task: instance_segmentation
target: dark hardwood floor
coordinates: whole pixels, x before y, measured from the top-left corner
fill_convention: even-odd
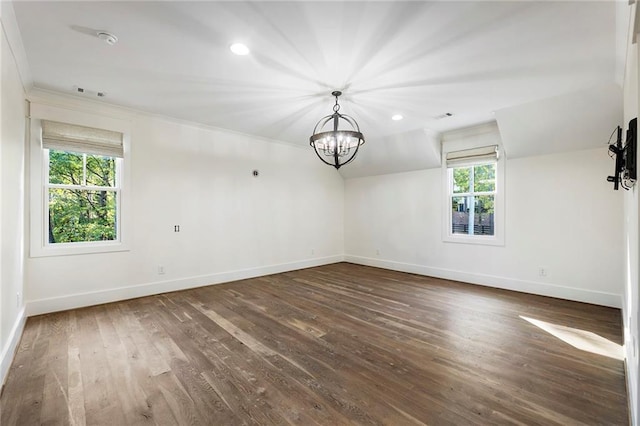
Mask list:
[[[0,402],[1,425],[61,424],[132,425],[142,424],[193,425],[293,424],[300,425],[384,424],[473,425],[520,424],[535,425],[628,424],[623,361],[576,348],[522,317],[529,318],[599,349],[621,344],[620,310],[499,290],[350,264],[343,263],[29,318]]]

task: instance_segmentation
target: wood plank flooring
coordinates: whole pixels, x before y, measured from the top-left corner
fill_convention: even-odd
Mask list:
[[[29,318],[0,402],[1,425],[198,425],[269,425],[273,424],[320,425],[364,424],[369,425],[486,425],[509,424],[546,425],[622,425],[628,422],[623,361],[573,347],[522,317],[542,321],[601,347],[590,332],[621,345],[620,310],[523,294],[344,263]]]

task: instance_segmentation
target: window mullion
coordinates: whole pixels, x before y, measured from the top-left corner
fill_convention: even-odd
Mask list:
[[[115,169],[116,173],[114,183],[117,188],[121,188],[122,172],[122,160],[118,158],[119,159],[115,159]]]
[[[469,184],[470,195],[471,196],[467,197],[468,203],[468,235],[474,235],[475,208],[475,198],[474,194],[475,186],[474,178],[475,172],[475,166],[470,167]]]
[[[86,172],[86,165],[87,161],[86,160],[86,154],[83,154],[82,158],[83,160],[83,171],[82,186],[86,186],[87,173]]]
[[[47,185],[49,188],[64,189],[75,190],[98,191],[111,191],[115,192],[120,189],[116,187],[92,186],[94,185],[81,185],[59,184],[49,184]]]
[[[49,149],[43,149],[43,171],[44,190],[42,195],[43,207],[43,212],[42,223],[43,229],[49,232],[43,232],[42,239],[42,244],[45,245],[49,242],[50,224],[49,218],[50,216],[49,206],[50,194],[50,162]]]

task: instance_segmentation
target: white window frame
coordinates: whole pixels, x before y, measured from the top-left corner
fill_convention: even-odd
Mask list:
[[[49,168],[50,164],[49,149],[43,148],[43,179],[44,183],[43,200],[44,213],[43,211],[44,242],[45,248],[70,247],[82,247],[86,245],[103,245],[107,246],[121,243],[121,223],[122,217],[121,210],[121,178],[123,158],[115,158],[115,185],[112,187],[89,185],[86,184],[86,155],[93,155],[89,153],[76,153],[83,155],[83,184],[79,185],[59,184],[53,184],[49,182]],[[74,190],[79,189],[85,191],[107,191],[115,193],[116,201],[116,236],[115,240],[99,241],[71,242],[54,243],[50,243],[48,238],[49,230],[48,217],[49,219],[49,197],[51,189],[69,189]]]
[[[443,196],[442,203],[443,209],[442,232],[442,241],[449,243],[476,244],[484,245],[505,246],[505,235],[504,231],[505,223],[505,159],[501,145],[494,143],[472,143],[453,143],[448,146],[443,145],[442,156],[442,168]],[[462,164],[447,166],[447,154],[453,152],[485,146],[497,145],[496,176],[494,202],[494,236],[484,235],[454,234],[452,230],[452,196],[462,196],[470,194],[453,194],[453,168],[466,167]],[[487,164],[492,161],[480,161],[473,165]],[[485,193],[477,193],[474,195],[482,195]]]
[[[130,250],[130,181],[130,122],[126,120],[76,111],[49,105],[31,103],[30,108],[28,143],[29,168],[28,172],[30,193],[30,214],[29,257],[39,257],[117,252]],[[62,187],[66,185],[49,184],[49,161],[48,150],[42,146],[42,119],[121,132],[123,136],[124,157],[116,161],[116,176],[118,189],[117,209],[117,240],[87,242],[59,243],[50,244],[48,239],[49,187]],[[86,186],[85,189],[114,190],[111,187],[107,188]]]

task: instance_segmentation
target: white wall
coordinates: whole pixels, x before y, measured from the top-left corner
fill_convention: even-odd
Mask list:
[[[437,169],[345,180],[345,259],[349,261],[434,276],[599,304],[620,307],[623,281],[622,262],[622,194],[614,192],[605,179],[614,166],[604,147],[599,149],[516,159],[506,161],[505,246],[493,246],[446,243],[442,241],[442,170]],[[547,270],[547,277],[538,276],[541,265]]]
[[[625,282],[625,332],[629,371],[633,416],[637,419],[638,247],[638,192],[614,193],[604,179],[613,167],[604,149],[511,160],[507,162],[506,243],[504,247],[470,246],[441,242],[441,169],[435,169],[382,176],[343,180],[334,170],[321,164],[309,151],[252,137],[114,109],[53,96],[49,98],[72,114],[80,111],[125,116],[132,122],[132,183],[131,250],[127,252],[23,259],[24,175],[24,116],[23,91],[12,53],[5,40],[4,23],[1,39],[0,202],[0,382],[4,378],[24,323],[23,304],[16,305],[16,293],[26,293],[30,314],[40,313],[298,268],[341,260],[344,252],[350,261],[507,288],[617,306]],[[637,45],[631,46],[625,85],[625,121],[637,115]],[[547,278],[538,276],[539,265],[549,271]],[[156,274],[160,263],[166,268],[166,275]],[[260,178],[250,176],[253,169],[260,170]],[[181,233],[172,232],[175,224],[181,225]],[[28,284],[24,289],[23,261]],[[625,217],[625,233],[622,229],[621,217]]]
[[[340,261],[343,253],[343,180],[335,170],[320,163],[309,150],[244,135],[141,114],[129,113],[95,103],[83,102],[41,93],[30,97],[39,104],[55,105],[71,117],[79,114],[118,115],[131,121],[130,189],[132,198],[129,232],[130,251],[112,253],[28,258],[26,264],[28,280],[28,314],[33,314],[122,299]],[[164,266],[165,274],[158,274],[158,265]],[[174,233],[174,225],[180,225],[180,233]],[[252,175],[253,169],[259,170],[259,178]]]
[[[13,55],[6,38],[4,20],[0,34],[0,63],[1,67],[0,94],[1,102],[0,113],[0,203],[2,207],[0,217],[0,383],[3,383],[24,324],[24,305],[23,298],[24,276],[24,178],[25,156],[24,141],[25,123],[24,92]]]
[[[628,394],[632,423],[634,425],[638,424],[638,411],[640,395],[638,393],[639,380],[638,341],[639,326],[638,307],[640,303],[640,294],[638,290],[640,251],[639,228],[640,214],[639,210],[640,200],[638,193],[638,184],[631,190],[624,193],[624,210],[623,214],[624,222],[624,273],[623,312]],[[638,43],[632,43],[634,17],[630,23],[629,39],[627,43],[627,58],[624,83],[624,120],[625,132],[630,119],[638,116],[638,71]],[[636,4],[631,6],[632,17],[636,16]]]

